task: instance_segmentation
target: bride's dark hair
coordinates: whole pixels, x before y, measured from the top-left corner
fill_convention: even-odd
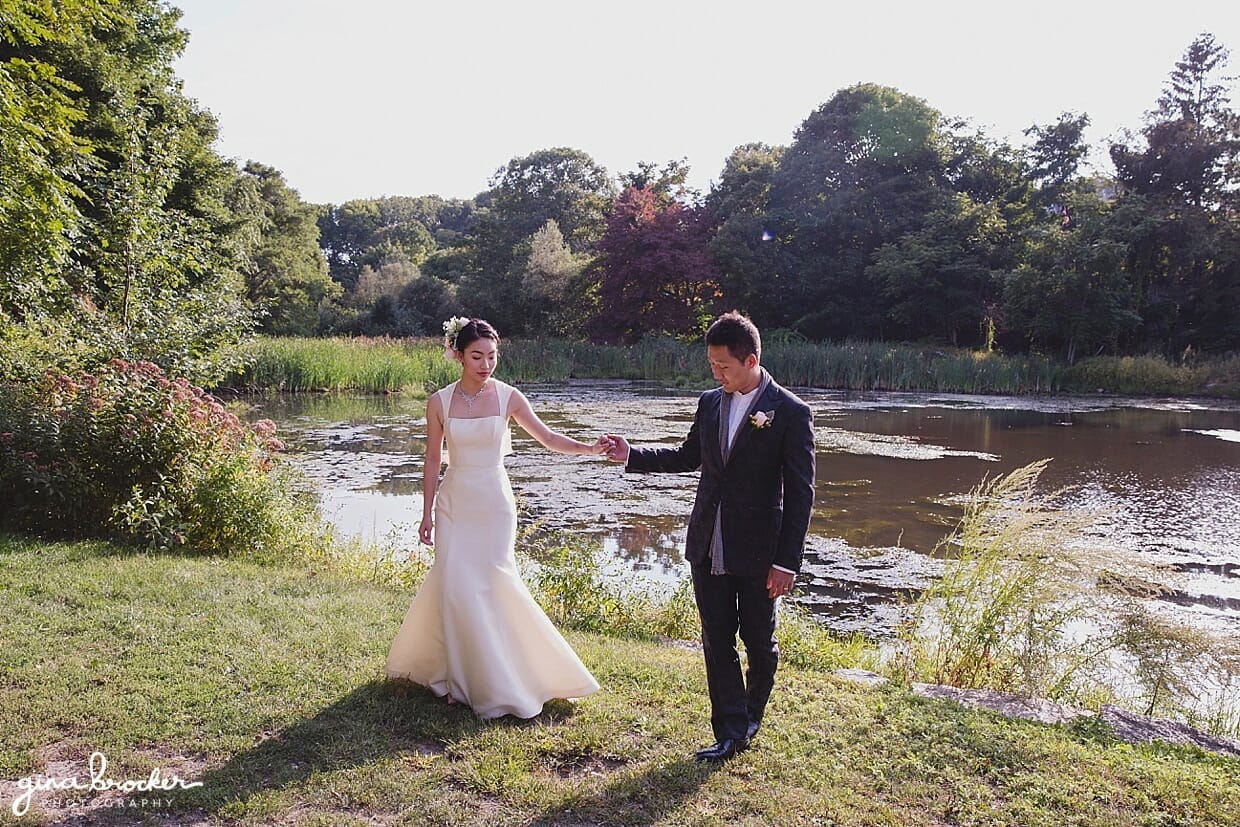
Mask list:
[[[491,339],[498,345],[500,341],[498,333],[490,323],[482,319],[472,317],[460,330],[456,336],[454,349],[463,354],[468,346],[479,339]]]

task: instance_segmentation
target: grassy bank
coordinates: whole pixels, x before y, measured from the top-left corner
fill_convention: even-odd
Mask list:
[[[85,759],[93,749],[106,753],[109,778],[146,778],[155,766],[204,786],[165,794],[181,823],[230,824],[806,824],[870,825],[991,824],[1030,825],[1240,824],[1240,763],[1186,749],[1118,744],[1097,726],[1065,729],[1009,720],[889,689],[861,689],[815,669],[790,664],[782,668],[767,724],[754,748],[721,769],[697,766],[686,757],[708,739],[706,694],[699,653],[653,641],[570,630],[568,637],[605,689],[574,705],[553,704],[533,722],[483,722],[414,688],[380,679],[383,657],[410,597],[407,589],[349,575],[331,562],[264,564],[231,558],[147,555],[100,543],[49,544],[0,536],[0,590],[7,608],[0,632],[0,782],[11,796],[14,780],[50,767],[86,778]],[[9,797],[0,811],[0,823],[49,824],[69,814],[63,810],[12,816]],[[118,813],[117,823],[161,823],[169,808],[150,806]]]
[[[1071,367],[1034,356],[1014,356],[953,349],[877,343],[815,344],[777,341],[766,344],[762,361],[785,385],[836,389],[1016,394],[1104,392],[1139,395],[1206,395],[1240,398],[1240,356],[1175,364],[1158,357],[1100,357],[1083,360]],[[437,340],[261,338],[250,346],[251,367],[228,384],[233,389],[299,391],[425,392],[455,379],[454,365],[444,360]],[[634,346],[609,346],[559,340],[505,340],[502,355],[504,376],[515,382],[561,381],[573,378],[650,380],[689,386],[708,386],[710,378],[700,345],[665,339],[651,339]]]

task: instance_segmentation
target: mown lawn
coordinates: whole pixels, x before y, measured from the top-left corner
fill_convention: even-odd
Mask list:
[[[1118,744],[1096,725],[1067,729],[1015,721],[913,696],[896,688],[864,689],[821,672],[782,668],[768,721],[753,749],[722,768],[702,767],[687,757],[709,740],[704,676],[698,652],[669,645],[571,632],[567,636],[605,689],[573,705],[553,702],[538,720],[484,723],[412,686],[384,681],[381,666],[410,595],[298,564],[264,565],[233,559],[141,554],[102,543],[54,544],[0,536],[0,790],[5,791],[0,823],[218,824],[881,825],[1240,825],[1240,762],[1181,748]],[[90,777],[85,763],[92,750],[106,754],[111,779],[146,779],[154,767],[204,785],[160,795],[172,805],[39,808],[39,792],[28,814],[16,817],[10,809],[18,778],[50,770]]]

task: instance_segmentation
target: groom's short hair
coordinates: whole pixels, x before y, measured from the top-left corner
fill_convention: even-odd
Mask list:
[[[752,353],[760,362],[761,352],[761,341],[759,331],[751,320],[738,312],[732,311],[719,316],[706,331],[705,339],[707,346],[723,346],[727,348],[731,356],[742,362]]]

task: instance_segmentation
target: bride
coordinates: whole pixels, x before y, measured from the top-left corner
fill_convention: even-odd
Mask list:
[[[508,419],[513,418],[543,446],[561,453],[602,455],[611,445],[605,436],[588,445],[551,430],[537,417],[522,392],[492,377],[498,361],[498,334],[487,321],[457,317],[445,323],[445,354],[461,363],[461,377],[428,399],[423,516],[418,533],[423,543],[434,544],[434,562],[405,615],[386,660],[385,675],[426,686],[438,696],[468,704],[481,719],[510,715],[528,719],[541,713],[545,701],[557,698],[580,698],[597,690],[599,685],[534,600],[520,577],[515,560],[516,507],[502,457],[512,452]],[[441,460],[449,465],[440,485]],[[446,437],[448,454],[441,452]]]

